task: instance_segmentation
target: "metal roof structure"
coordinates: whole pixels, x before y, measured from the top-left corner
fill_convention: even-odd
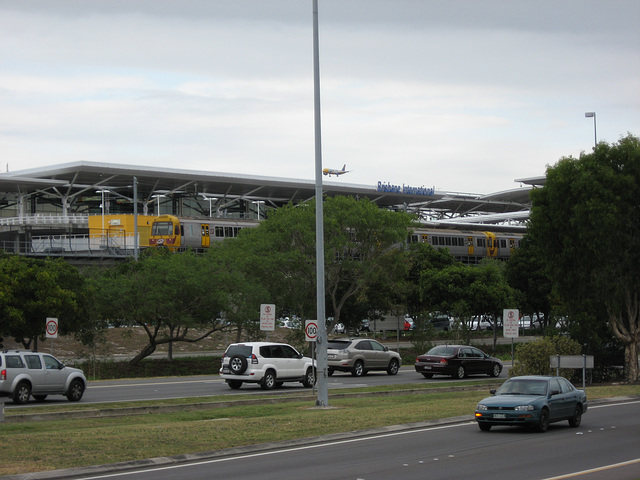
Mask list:
[[[0,194],[14,194],[21,197],[42,196],[58,199],[64,209],[80,196],[94,195],[103,190],[132,201],[134,177],[137,183],[138,201],[146,206],[152,204],[159,195],[166,197],[192,197],[202,199],[214,199],[219,204],[227,204],[241,200],[248,202],[262,202],[275,208],[289,202],[300,203],[315,197],[315,180],[295,179],[179,169],[92,162],[73,162],[55,166],[0,173]],[[530,208],[529,192],[533,187],[529,186],[487,195],[445,192],[422,188],[413,188],[403,192],[405,186],[348,184],[338,181],[323,181],[323,191],[327,196],[344,195],[370,199],[381,207],[408,211],[417,214],[422,220],[431,222],[448,219],[469,217],[468,223],[489,223],[522,222]]]

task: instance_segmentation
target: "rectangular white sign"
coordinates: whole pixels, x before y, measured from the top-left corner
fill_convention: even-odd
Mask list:
[[[275,315],[276,309],[274,304],[261,304],[260,309],[260,331],[275,331]]]
[[[49,317],[47,318],[46,319],[46,338],[57,338],[58,336],[58,318]]]
[[[503,309],[503,336],[506,338],[517,338],[519,335],[519,309]]]

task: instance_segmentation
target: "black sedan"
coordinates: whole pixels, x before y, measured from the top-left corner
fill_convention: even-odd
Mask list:
[[[417,357],[415,365],[415,370],[426,378],[431,378],[435,375],[445,375],[460,379],[472,374],[485,374],[494,377],[499,377],[503,367],[502,363],[499,359],[489,356],[477,348],[472,346],[456,345],[441,345],[433,348],[426,353]]]
[[[483,431],[488,431],[493,426],[509,425],[514,426],[529,426],[534,427],[540,432],[546,432],[550,423],[567,420],[572,427],[579,427],[582,415],[587,411],[588,404],[585,392],[577,389],[566,379],[562,377],[546,376],[521,376],[509,379],[497,390],[491,390],[494,396],[483,399],[478,403],[475,414],[479,428]]]

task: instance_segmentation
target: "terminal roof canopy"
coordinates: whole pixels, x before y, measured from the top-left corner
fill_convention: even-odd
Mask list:
[[[312,199],[315,194],[315,180],[245,175],[237,174],[91,162],[75,162],[49,167],[38,168],[0,174],[0,193],[14,193],[20,195],[50,195],[60,197],[71,197],[101,190],[113,191],[124,197],[133,198],[133,178],[137,178],[139,202],[154,202],[154,195],[213,197],[220,199],[241,199],[249,201],[263,201],[268,205],[278,207],[289,202],[298,203]],[[529,196],[530,186],[488,195],[469,194],[434,191],[432,195],[410,193],[378,191],[378,185],[360,185],[344,183],[337,181],[323,181],[323,191],[327,196],[343,195],[369,199],[382,207],[418,213],[422,219],[430,220],[488,215],[528,212],[530,207]]]

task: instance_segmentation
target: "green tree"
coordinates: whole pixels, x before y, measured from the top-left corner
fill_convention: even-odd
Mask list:
[[[0,311],[3,320],[0,329],[0,334],[11,336],[25,347],[37,351],[39,338],[44,339],[46,317],[59,317],[60,334],[72,333],[81,327],[82,319],[82,304],[83,280],[76,268],[61,260],[39,260],[17,255],[2,255],[0,259]]]
[[[214,270],[206,259],[191,252],[179,253],[153,252],[136,262],[131,262],[108,270],[100,280],[97,298],[104,316],[114,322],[142,327],[147,335],[148,343],[130,363],[135,364],[154,352],[159,344],[169,344],[169,358],[172,359],[172,342],[196,342],[225,327],[226,323],[220,317],[220,312],[225,309],[225,289],[227,272],[223,270]]]
[[[615,337],[624,345],[627,380],[634,382],[638,380],[638,348],[640,336],[640,209],[637,202],[640,197],[640,140],[630,134],[614,144],[599,143],[592,154],[581,154],[579,158],[564,157],[555,166],[547,168],[547,178],[544,187],[532,192],[532,210],[529,233],[545,261],[559,296],[572,314],[585,311],[585,306],[596,307],[596,312],[604,311],[602,321],[607,321]]]
[[[556,336],[552,337],[543,337],[532,342],[520,344],[516,347],[516,357],[519,361],[509,372],[510,377],[524,375],[555,375],[555,369],[550,368],[550,357],[557,355],[579,355],[581,352],[581,345],[574,340],[563,336]],[[561,370],[561,375],[569,377],[571,370]]]
[[[329,330],[340,321],[341,313],[346,303],[355,301],[367,288],[381,278],[386,278],[388,282],[387,291],[393,294],[393,285],[404,276],[399,257],[390,251],[405,240],[411,217],[407,214],[383,210],[369,200],[338,196],[325,199],[324,209],[325,257],[325,287],[328,310],[334,315]],[[289,205],[271,213],[257,228],[247,231],[237,239],[239,248],[245,252],[246,259],[245,268],[260,278],[269,290],[273,302],[285,309],[307,318],[315,317],[315,214],[314,201],[299,205]]]

